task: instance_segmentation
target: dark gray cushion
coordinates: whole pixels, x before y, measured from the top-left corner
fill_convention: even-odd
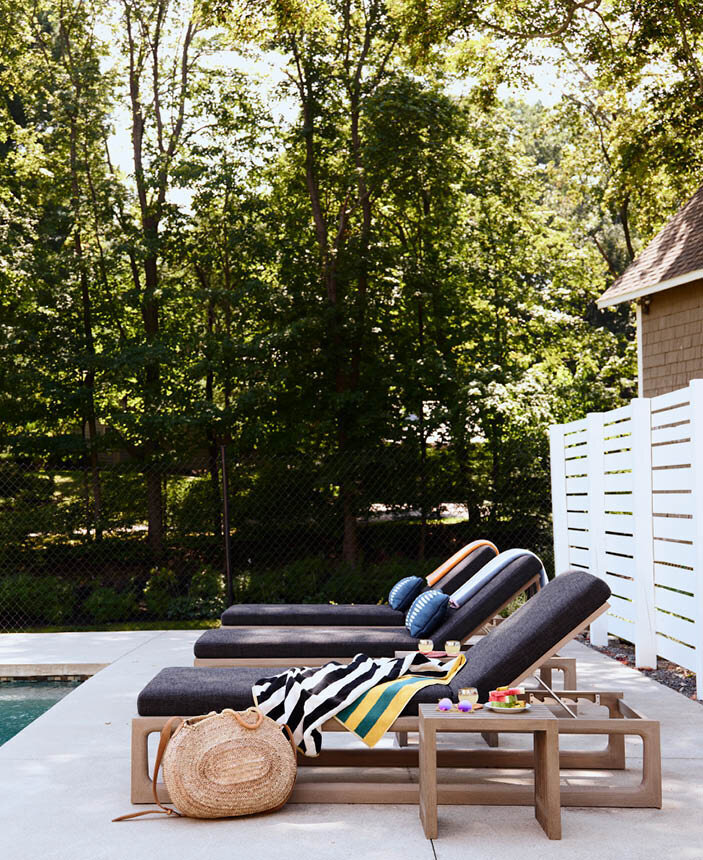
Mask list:
[[[481,700],[485,701],[489,691],[503,684],[514,682],[527,669],[607,601],[611,591],[603,581],[579,569],[560,575],[469,651],[467,663],[452,681],[450,686],[434,685],[424,688],[406,706],[403,715],[416,715],[419,703],[432,703],[447,695],[456,699],[460,687],[477,686]],[[143,689],[138,698],[138,713],[143,716],[195,715],[225,708],[244,709],[252,704],[251,687],[260,678],[276,674],[285,670],[245,667],[201,668],[181,667],[164,669]]]
[[[234,658],[241,659],[260,658],[351,657],[360,652],[373,656],[392,656],[394,650],[415,649],[418,641],[403,628],[394,627],[387,630],[360,629],[348,630],[343,627],[317,627],[313,629],[297,629],[293,627],[274,628],[263,626],[255,628],[227,627],[208,630],[199,637],[194,646],[195,656],[201,658]],[[531,554],[514,560],[482,587],[480,591],[459,609],[449,611],[446,619],[431,637],[438,647],[450,639],[463,640],[473,633],[511,598],[524,590],[526,583],[541,570],[541,563]]]
[[[238,604],[230,607],[224,611],[221,617],[222,625],[237,626],[378,626],[403,627],[405,614],[387,605],[351,604],[343,605],[321,604]]]
[[[512,683],[541,656],[550,650],[608,600],[611,591],[604,581],[582,570],[574,570],[559,575],[544,588],[469,650],[467,663],[451,684],[457,690],[465,685],[478,687],[481,702],[485,700],[490,690],[502,685]]]
[[[402,627],[405,622],[404,613],[391,609],[389,605],[355,604],[334,605],[330,604],[235,604],[226,609],[221,615],[221,623],[226,626],[395,626]],[[482,546],[473,552],[440,580],[434,587],[450,594],[461,586],[496,555],[490,547]]]
[[[395,650],[415,650],[418,642],[403,628],[393,628],[376,630],[372,628],[354,630],[342,628],[327,628],[319,627],[312,629],[263,627],[256,629],[246,629],[231,627],[207,630],[196,642],[194,649],[195,656],[201,658],[236,658],[241,659],[262,658],[351,657],[358,653],[363,653],[369,656],[392,656]]]

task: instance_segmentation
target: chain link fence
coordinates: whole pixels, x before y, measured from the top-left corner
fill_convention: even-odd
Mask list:
[[[406,574],[424,575],[464,544],[478,537],[490,538],[502,549],[520,545],[539,553],[551,574],[551,516],[548,463],[537,461],[504,463],[499,471],[490,462],[459,463],[449,450],[434,451],[422,461],[411,452],[389,449],[373,455],[295,456],[254,456],[242,459],[223,451],[185,463],[158,462],[147,465],[119,458],[74,468],[16,459],[0,459],[0,631],[97,628],[123,624],[196,625],[216,621],[230,594],[235,602],[382,602],[393,583]],[[226,465],[227,506],[223,494],[223,461]],[[229,531],[229,562],[226,553],[225,532]]]

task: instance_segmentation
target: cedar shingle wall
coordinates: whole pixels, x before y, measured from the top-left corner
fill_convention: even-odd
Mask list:
[[[703,378],[703,279],[691,283],[653,294],[648,313],[643,310],[642,315],[643,396],[650,397],[685,387],[692,378]]]

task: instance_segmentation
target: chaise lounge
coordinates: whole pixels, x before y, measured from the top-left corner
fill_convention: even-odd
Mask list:
[[[194,644],[195,666],[275,666],[320,665],[333,659],[344,661],[361,652],[373,657],[387,656],[397,651],[417,650],[418,642],[404,627],[382,628],[287,627],[277,628],[263,626],[251,628],[224,627],[205,631]],[[446,618],[432,636],[437,644],[453,639],[464,643],[493,619],[501,610],[522,593],[539,587],[543,570],[540,560],[532,554],[527,552],[511,561],[485,583],[462,607],[449,609]]]
[[[504,684],[517,685],[608,608],[609,589],[604,582],[582,570],[574,570],[559,576],[473,647],[470,658],[448,687],[433,684],[418,692],[389,730],[397,734],[418,731],[418,705],[431,704],[447,694],[456,698],[459,687],[476,686],[483,701],[491,688]],[[564,691],[562,699],[592,701],[607,708],[608,717],[584,718],[558,714],[559,735],[603,735],[609,740],[604,750],[560,750],[560,768],[625,770],[625,736],[636,735],[643,740],[642,779],[638,785],[610,787],[598,773],[598,785],[563,785],[561,793],[561,805],[661,807],[661,778],[658,722],[647,720],[628,706],[618,692]],[[148,736],[160,731],[172,716],[186,717],[224,708],[245,709],[253,704],[251,687],[261,676],[261,670],[250,667],[196,669],[192,667],[162,669],[138,696],[138,717],[133,720],[132,743],[132,803],[148,803],[153,798],[148,769]],[[292,797],[293,802],[354,803],[418,803],[418,787],[416,782],[316,781],[301,781]],[[317,759],[300,758],[300,764],[317,768],[405,768],[418,766],[418,748],[354,748],[323,750]],[[441,749],[438,755],[439,768],[530,768],[533,762],[533,750],[448,748]],[[439,803],[530,804],[533,798],[532,788],[498,785],[494,776],[491,782],[480,787],[454,783],[439,786]],[[342,731],[335,719],[323,725],[323,731]],[[157,788],[161,802],[169,802],[164,785]],[[548,701],[551,694],[531,692],[527,695]]]
[[[404,626],[404,612],[385,604],[343,604],[335,605],[329,604],[236,604],[225,609],[221,616],[222,627],[260,627],[267,626],[288,627],[313,626],[336,627],[385,627]],[[499,553],[497,547],[488,540],[476,540],[461,549],[426,577],[427,588],[432,587],[449,594],[464,584]]]

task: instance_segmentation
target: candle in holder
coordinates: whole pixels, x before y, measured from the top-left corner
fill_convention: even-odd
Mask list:
[[[445,650],[448,655],[454,656],[458,655],[460,651],[460,647],[461,643],[456,640],[449,640],[445,642]]]
[[[427,653],[433,651],[433,641],[430,639],[421,639],[418,644],[418,650],[422,653]]]
[[[466,688],[460,688],[458,692],[458,697],[459,701],[463,701],[471,703],[472,705],[478,703],[478,690],[474,687],[468,687]]]

